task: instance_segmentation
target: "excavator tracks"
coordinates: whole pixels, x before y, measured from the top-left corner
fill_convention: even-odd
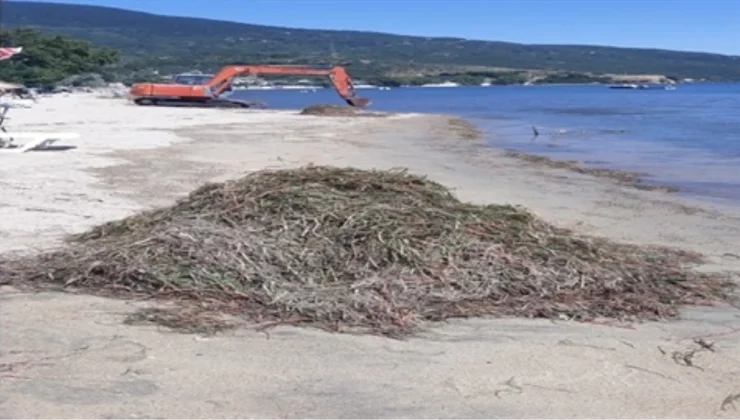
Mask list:
[[[141,106],[177,107],[214,108],[265,108],[265,103],[257,101],[244,101],[233,99],[216,98],[204,100],[189,100],[177,98],[148,98],[138,98],[134,100],[134,104]]]

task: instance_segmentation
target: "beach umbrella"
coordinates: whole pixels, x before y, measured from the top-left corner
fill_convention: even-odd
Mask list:
[[[8,59],[21,52],[23,47],[14,47],[7,45],[4,35],[2,31],[3,11],[3,7],[4,5],[3,0],[0,0],[0,61]]]
[[[22,52],[22,47],[0,47],[0,61],[8,59],[17,54],[21,52]]]

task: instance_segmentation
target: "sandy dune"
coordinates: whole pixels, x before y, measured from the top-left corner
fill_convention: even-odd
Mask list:
[[[706,417],[738,418],[740,402],[727,398],[740,393],[740,310],[724,308],[691,308],[679,322],[612,326],[536,320],[466,320],[433,326],[421,336],[405,341],[280,327],[266,334],[243,330],[207,338],[123,325],[120,321],[140,304],[94,297],[51,293],[28,295],[5,287],[0,295],[0,416],[5,417],[147,418],[196,417],[491,417]],[[368,168],[407,167],[457,189],[460,198],[471,201],[522,204],[556,224],[630,242],[678,245],[708,254],[712,264],[704,268],[740,270],[740,215],[737,210],[710,206],[659,193],[638,191],[572,173],[528,166],[463,137],[442,117],[410,115],[379,119],[307,117],[294,112],[141,108],[89,95],[46,98],[32,109],[12,110],[9,128],[26,131],[56,130],[81,132],[75,151],[0,155],[0,250],[26,252],[58,244],[63,235],[155,205],[166,204],[206,181],[231,178],[255,169],[299,166],[309,163]],[[714,345],[710,351],[694,341],[701,339]]]

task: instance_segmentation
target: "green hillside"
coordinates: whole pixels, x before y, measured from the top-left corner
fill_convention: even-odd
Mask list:
[[[122,69],[147,67],[166,72],[198,68],[209,70],[227,61],[327,64],[340,60],[351,66],[352,73],[363,77],[371,75],[377,76],[411,68],[422,74],[429,68],[442,68],[452,72],[460,66],[475,66],[555,70],[583,73],[667,74],[674,77],[716,80],[740,80],[740,57],[715,54],[596,46],[554,45],[532,45],[447,38],[427,38],[367,32],[294,29],[201,19],[163,16],[105,7],[5,1],[3,23],[8,27],[31,26],[42,32],[67,35],[120,50]]]

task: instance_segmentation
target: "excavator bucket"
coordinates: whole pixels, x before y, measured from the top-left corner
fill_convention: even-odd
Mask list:
[[[366,98],[363,98],[358,96],[354,96],[354,97],[345,98],[346,103],[350,106],[358,108],[364,108],[370,104],[370,100]]]

